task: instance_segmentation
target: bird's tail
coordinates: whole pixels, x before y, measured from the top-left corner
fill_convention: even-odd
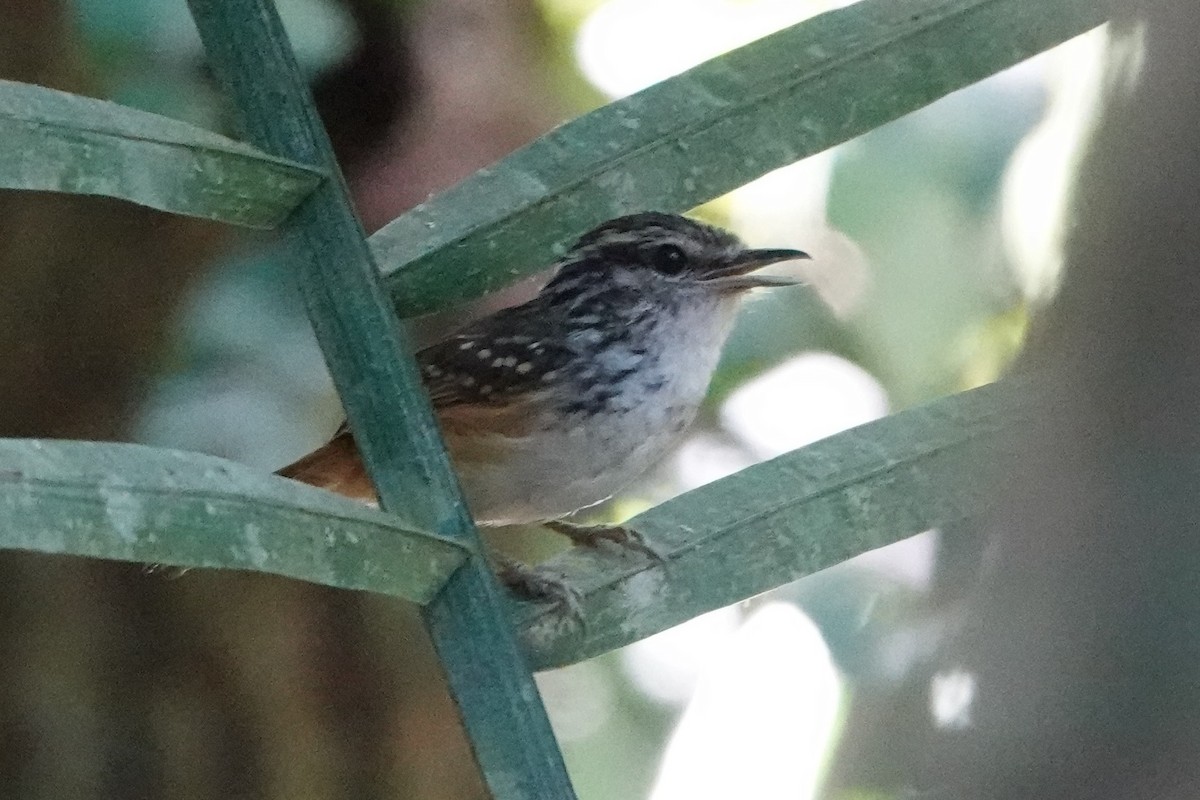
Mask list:
[[[366,502],[377,502],[376,491],[367,474],[352,435],[348,430],[341,430],[327,444],[277,471],[277,475],[311,485]]]

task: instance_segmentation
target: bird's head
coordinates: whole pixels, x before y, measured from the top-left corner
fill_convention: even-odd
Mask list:
[[[629,288],[637,286],[645,290],[687,294],[698,293],[723,297],[736,296],[752,288],[794,285],[797,281],[781,277],[755,274],[762,267],[784,261],[809,258],[805,252],[789,249],[751,249],[730,232],[678,215],[654,212],[643,212],[613,219],[583,235],[562,259],[560,270],[546,288],[549,292],[610,282]]]

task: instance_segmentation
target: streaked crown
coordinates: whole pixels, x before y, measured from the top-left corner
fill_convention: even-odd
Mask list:
[[[648,280],[660,278],[671,284],[702,284],[723,292],[766,286],[789,285],[794,282],[748,274],[761,267],[780,261],[808,257],[803,252],[792,250],[751,250],[734,234],[713,226],[678,215],[655,212],[643,212],[613,219],[583,235],[562,259],[559,272],[546,288],[552,295],[558,288],[612,276],[616,269],[640,273]]]

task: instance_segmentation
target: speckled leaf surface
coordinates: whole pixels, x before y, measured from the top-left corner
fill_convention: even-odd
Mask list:
[[[682,212],[773,170],[817,153],[901,116],[1106,21],[1109,3],[1092,0],[865,0],[773,34],[572,121],[385,226],[370,239],[401,315],[408,316],[439,309],[493,290],[547,265],[583,231],[606,219],[643,208]]]
[[[162,210],[250,227],[273,228],[323,179],[320,171],[269,155],[258,149],[189,124],[107,102],[27,84],[0,80],[0,187],[110,196]]]
[[[134,445],[50,440],[0,439],[0,548],[84,556],[176,566],[239,569],[279,574],[341,588],[370,590],[426,603],[465,558],[465,551],[453,543],[401,527],[394,518],[347,499],[211,456]]]
[[[998,493],[993,467],[1004,462],[1010,434],[1028,419],[1033,403],[1027,393],[1005,383],[946,398],[839,434],[679,496],[631,519],[627,524],[647,536],[666,558],[666,567],[650,566],[639,557],[573,550],[546,565],[566,576],[582,593],[583,627],[571,627],[542,605],[519,603],[518,617],[531,663],[539,670],[579,661],[636,641],[711,610],[724,607],[917,533],[985,513]]]

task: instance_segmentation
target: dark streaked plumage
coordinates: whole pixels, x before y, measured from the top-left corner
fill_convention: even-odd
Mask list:
[[[421,370],[472,512],[481,524],[509,524],[554,519],[605,499],[663,455],[690,422],[703,397],[742,294],[752,287],[790,284],[750,273],[764,264],[805,256],[793,250],[750,250],[726,231],[675,215],[649,212],[614,219],[583,235],[561,260],[557,273],[534,299],[481,320],[418,354]],[[289,477],[369,499],[372,493],[348,432],[340,432],[331,444],[280,472]]]

